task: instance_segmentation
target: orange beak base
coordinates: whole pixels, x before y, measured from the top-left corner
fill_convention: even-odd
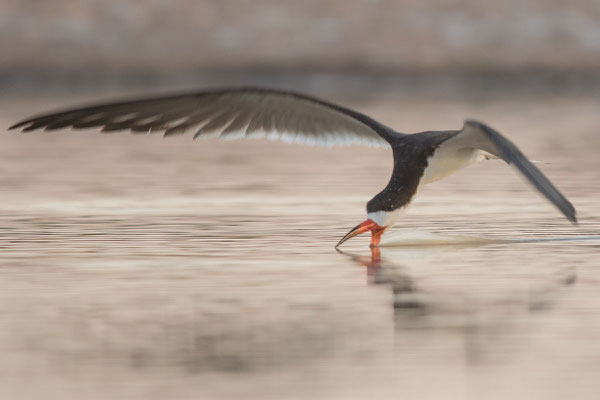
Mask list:
[[[369,219],[358,225],[351,230],[337,243],[336,248],[349,239],[366,232],[370,230],[372,234],[370,247],[378,247],[380,242],[381,236],[387,227],[380,226],[373,221]]]

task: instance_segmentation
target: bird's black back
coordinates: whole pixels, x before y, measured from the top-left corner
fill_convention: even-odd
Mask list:
[[[419,183],[428,164],[428,160],[442,143],[456,135],[460,131],[428,131],[402,136],[398,135],[392,145],[394,164],[392,176],[388,184],[383,190],[367,203],[367,212],[385,211],[389,212],[407,205],[416,193]]]

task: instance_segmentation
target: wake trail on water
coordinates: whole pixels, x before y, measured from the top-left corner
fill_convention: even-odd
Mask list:
[[[567,236],[545,237],[515,238],[489,238],[476,236],[441,234],[423,231],[406,231],[402,232],[394,232],[387,235],[382,238],[381,247],[418,247],[454,245],[477,246],[489,244],[524,243],[558,242],[579,241],[591,241],[596,240],[600,241],[600,235],[585,235]]]

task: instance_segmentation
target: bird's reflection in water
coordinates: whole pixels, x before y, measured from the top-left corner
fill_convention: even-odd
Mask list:
[[[378,285],[387,285],[391,287],[394,297],[394,309],[398,310],[403,309],[407,309],[420,310],[425,308],[426,302],[424,294],[419,292],[414,280],[403,265],[392,263],[382,258],[380,247],[370,248],[370,255],[360,255],[351,253],[347,253],[337,249],[338,252],[347,256],[366,269],[368,283]]]
[[[497,289],[498,295],[491,299],[477,291],[458,285],[449,289],[436,290],[412,275],[408,267],[383,257],[380,248],[372,248],[369,256],[338,251],[366,269],[368,284],[391,288],[393,294],[394,324],[396,335],[401,338],[397,342],[401,352],[407,351],[405,338],[410,338],[413,345],[415,332],[425,346],[430,341],[447,340],[451,336],[456,336],[464,345],[464,360],[471,365],[512,361],[524,346],[532,340],[529,327],[535,315],[552,310],[553,303],[557,298],[559,289],[572,284],[576,281],[575,269],[570,268],[560,271],[549,279],[532,285],[524,293],[520,293],[513,287],[509,287]],[[393,253],[394,257],[400,254]]]

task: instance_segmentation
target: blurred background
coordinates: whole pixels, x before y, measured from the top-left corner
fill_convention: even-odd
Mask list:
[[[142,86],[154,85],[183,86],[190,84],[229,83],[233,80],[307,87],[312,90],[341,89],[364,96],[376,89],[390,91],[397,96],[412,90],[430,89],[436,92],[501,89],[508,90],[594,90],[598,88],[598,67],[600,63],[600,9],[597,1],[532,0],[527,2],[513,0],[490,4],[466,0],[447,2],[372,0],[282,2],[266,0],[247,2],[231,0],[219,1],[60,1],[50,2],[3,0],[0,10],[0,47],[3,57],[0,74],[3,89],[25,90],[33,86],[45,88],[104,87],[108,84]]]
[[[339,255],[332,246],[352,227],[364,219],[364,204],[388,182],[392,159],[388,150],[355,147],[323,149],[256,140],[224,142],[212,138],[192,143],[190,136],[164,140],[158,135],[99,135],[94,131],[23,134],[3,132],[0,141],[0,398],[13,399],[371,399],[597,399],[600,388],[599,204],[600,160],[600,2],[596,0],[418,1],[414,0],[196,1],[174,0],[0,0],[0,130],[34,113],[108,98],[227,85],[249,84],[300,90],[357,109],[402,132],[459,128],[465,118],[480,118],[516,142],[542,169],[577,208],[580,225],[574,228],[505,163],[490,161],[469,168],[422,191],[388,237],[379,261],[368,252],[368,237],[353,238]],[[448,236],[466,243],[433,247],[431,239],[444,242]]]

